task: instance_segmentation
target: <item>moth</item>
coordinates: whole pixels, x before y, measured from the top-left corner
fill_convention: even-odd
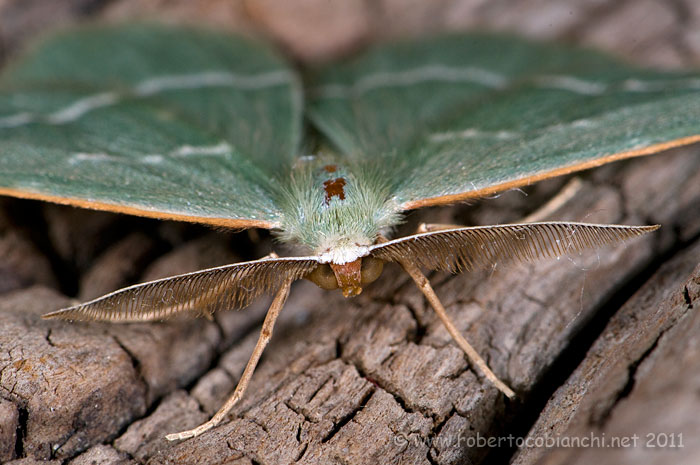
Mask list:
[[[0,78],[0,194],[149,217],[193,222],[228,228],[267,228],[283,242],[302,244],[309,254],[296,257],[270,256],[130,286],[85,303],[48,313],[45,318],[139,322],[160,320],[182,313],[210,317],[216,311],[244,307],[263,293],[274,294],[255,349],[233,394],[210,420],[196,428],[167,436],[172,441],[196,436],[221,423],[245,391],[294,281],[307,278],[325,289],[339,289],[345,297],[355,296],[380,276],[384,263],[397,262],[408,272],[477,372],[509,398],[516,394],[496,376],[456,328],[420,268],[458,272],[496,264],[560,256],[640,236],[659,227],[545,222],[485,226],[427,225],[411,236],[388,239],[394,227],[413,209],[465,201],[626,158],[650,154],[700,140],[700,77],[690,72],[660,72],[635,68],[594,52],[491,35],[464,34],[381,45],[354,58],[300,74],[264,43],[224,33],[171,26],[133,25],[93,26],[67,31],[43,41],[7,67]]]

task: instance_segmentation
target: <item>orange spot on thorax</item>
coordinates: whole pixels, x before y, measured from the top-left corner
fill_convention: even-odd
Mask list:
[[[345,179],[342,177],[326,180],[323,184],[325,195],[324,204],[327,205],[329,204],[333,197],[338,197],[340,201],[345,199],[345,190],[344,190],[346,183]]]

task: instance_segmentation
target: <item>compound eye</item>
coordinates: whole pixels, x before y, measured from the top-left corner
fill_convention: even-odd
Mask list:
[[[304,278],[308,279],[323,289],[330,290],[337,289],[339,286],[334,272],[328,264],[321,264]]]
[[[379,259],[372,257],[362,257],[361,274],[361,281],[362,285],[366,285],[371,283],[375,281],[381,274],[383,269],[383,261]]]

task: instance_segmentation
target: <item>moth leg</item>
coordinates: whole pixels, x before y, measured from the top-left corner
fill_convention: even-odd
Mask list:
[[[167,435],[166,439],[170,441],[180,440],[195,437],[205,432],[221,423],[229,412],[240,399],[243,395],[248,385],[253,373],[262,354],[271,337],[274,325],[279,314],[288,296],[292,279],[287,279],[280,288],[274,298],[269,308],[262,327],[258,340],[251,356],[233,393],[223,405],[210,420],[193,429],[177,433]]]
[[[579,192],[583,185],[582,181],[577,176],[568,182],[558,193],[547,202],[529,215],[523,218],[519,223],[526,223],[543,221],[545,219],[576,195]],[[416,230],[417,234],[437,231],[451,229],[461,228],[463,225],[433,223],[421,223]]]
[[[487,379],[509,398],[515,398],[515,393],[493,373],[484,360],[462,335],[451,320],[444,307],[435,293],[427,278],[413,262],[406,260],[401,260],[399,263],[411,277],[424,295],[439,317],[454,340],[465,353],[473,365],[477,367]]]
[[[453,229],[464,227],[463,225],[446,224],[436,223],[420,223],[416,230],[416,234],[438,231],[442,230]]]
[[[529,215],[523,218],[520,222],[526,223],[542,221],[548,217],[577,194],[584,185],[579,177],[574,177],[553,197],[543,205]]]

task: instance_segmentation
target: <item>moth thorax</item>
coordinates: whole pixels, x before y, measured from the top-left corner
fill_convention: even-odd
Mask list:
[[[347,263],[341,264],[330,263],[328,264],[321,264],[305,278],[308,279],[324,289],[335,289],[339,288],[342,290],[344,297],[352,297],[358,295],[362,292],[363,287],[373,282],[380,276],[383,269],[383,261],[373,257],[366,256]]]

